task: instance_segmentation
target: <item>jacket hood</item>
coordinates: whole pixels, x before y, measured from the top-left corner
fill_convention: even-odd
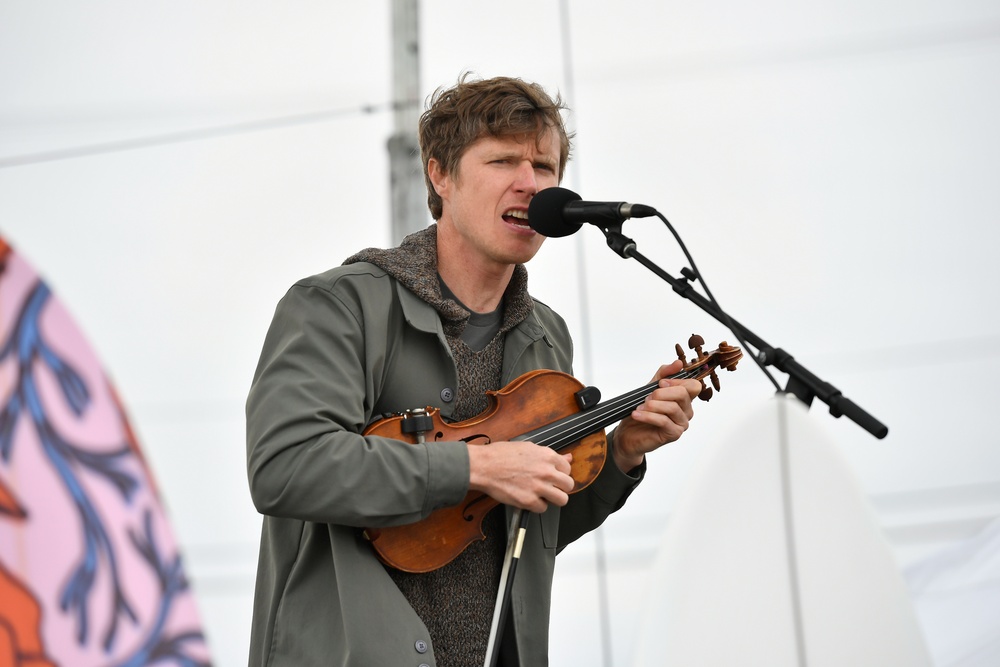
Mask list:
[[[458,336],[465,327],[471,313],[454,300],[443,296],[441,291],[437,263],[437,225],[433,224],[424,229],[407,236],[398,247],[388,249],[368,248],[357,253],[344,261],[345,265],[361,262],[370,263],[382,269],[419,298],[429,304],[441,315],[447,336]],[[527,291],[527,269],[521,264],[517,264],[504,296],[504,315],[500,332],[506,332],[527,318],[533,309],[533,302]]]

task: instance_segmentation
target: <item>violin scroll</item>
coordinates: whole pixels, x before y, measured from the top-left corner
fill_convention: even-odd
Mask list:
[[[696,353],[695,359],[687,360],[680,344],[674,346],[679,360],[684,364],[683,370],[672,377],[697,379],[702,382],[703,390],[697,397],[704,401],[709,401],[716,391],[721,391],[721,384],[715,369],[721,367],[733,372],[742,356],[742,352],[740,348],[728,345],[725,341],[721,342],[716,350],[706,353],[703,349],[705,342],[703,337],[693,333],[688,340],[688,347]],[[712,386],[705,386],[704,377],[709,377]]]

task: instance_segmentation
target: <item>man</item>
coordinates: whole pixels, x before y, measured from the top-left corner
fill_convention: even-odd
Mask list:
[[[570,456],[527,442],[494,442],[488,446],[458,442],[409,443],[360,434],[381,415],[427,406],[437,406],[446,420],[467,420],[487,408],[485,391],[498,389],[527,371],[546,367],[571,373],[572,343],[563,319],[527,294],[525,267],[544,241],[526,223],[528,204],[536,191],[559,184],[569,155],[570,141],[561,118],[562,105],[536,85],[509,78],[463,81],[435,95],[419,126],[430,210],[437,223],[389,250],[368,249],[348,259],[344,266],[296,283],[279,304],[264,345],[247,404],[249,477],[252,499],[264,517],[250,653],[250,665],[467,666],[483,664],[506,538],[505,508],[494,509],[483,524],[488,539],[473,544],[451,563],[426,574],[407,574],[380,563],[362,529],[413,523],[441,507],[458,504],[470,489],[532,513],[512,595],[512,612],[502,640],[501,665],[546,665],[551,581],[556,551],[596,526],[621,505],[643,475],[645,454],[681,436],[692,415],[691,400],[701,389],[699,382],[662,379],[680,366],[662,366],[655,375],[662,385],[608,437],[609,459],[592,485],[571,496]]]

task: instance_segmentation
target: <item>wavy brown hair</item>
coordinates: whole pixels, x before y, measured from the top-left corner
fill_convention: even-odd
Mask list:
[[[572,135],[566,131],[561,113],[566,108],[558,94],[553,100],[540,85],[515,78],[499,77],[483,80],[468,80],[468,74],[461,77],[456,85],[446,89],[440,87],[431,97],[428,108],[422,115],[419,122],[419,141],[428,196],[428,205],[434,219],[439,220],[442,214],[442,201],[434,189],[429,177],[428,164],[430,159],[437,159],[444,173],[456,175],[460,159],[472,143],[484,137],[533,137],[539,143],[552,128],[556,129],[560,143],[560,160],[558,176],[561,182],[570,153]]]

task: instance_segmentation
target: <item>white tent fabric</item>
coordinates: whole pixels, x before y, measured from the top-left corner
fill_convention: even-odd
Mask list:
[[[733,432],[708,449],[681,496],[663,540],[635,663],[636,667],[673,665],[870,666],[918,667],[931,664],[904,581],[866,499],[847,464],[797,399],[778,397],[757,410]]]
[[[1000,664],[1000,520],[994,520],[976,536],[948,547],[907,567],[904,573],[918,617],[925,630],[929,649],[937,667],[991,667]]]

